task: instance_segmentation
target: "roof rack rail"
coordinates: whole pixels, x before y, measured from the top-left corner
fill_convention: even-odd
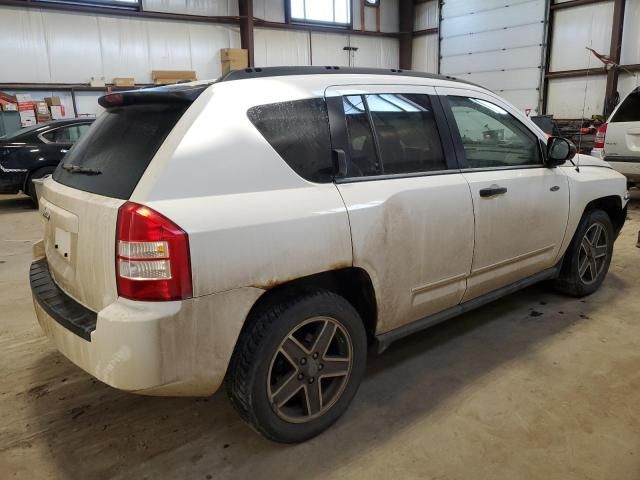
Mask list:
[[[475,84],[446,75],[434,74],[408,70],[352,67],[330,66],[280,66],[276,67],[257,67],[231,71],[218,78],[218,82],[257,78],[280,76],[307,75],[332,74],[378,75],[386,75],[412,77],[453,81],[473,85]]]

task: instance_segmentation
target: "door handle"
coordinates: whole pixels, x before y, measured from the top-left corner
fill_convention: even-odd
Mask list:
[[[490,197],[504,194],[508,191],[506,187],[499,187],[496,185],[492,185],[491,187],[482,189],[479,192],[481,197]]]
[[[332,150],[334,167],[334,172],[340,177],[345,177],[347,174],[347,163],[345,151],[337,148]]]

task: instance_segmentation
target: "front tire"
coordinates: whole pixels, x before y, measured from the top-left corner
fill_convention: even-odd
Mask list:
[[[238,340],[227,374],[226,385],[229,398],[244,420],[265,437],[281,443],[295,443],[307,440],[323,432],[342,415],[355,395],[365,370],[367,346],[366,335],[361,318],[350,303],[332,292],[319,290],[285,298],[266,307],[251,315]]]
[[[560,276],[553,286],[560,292],[577,297],[581,297],[591,294],[599,288],[607,274],[612,257],[615,235],[612,223],[606,212],[596,209],[585,213],[578,227],[566,254]]]

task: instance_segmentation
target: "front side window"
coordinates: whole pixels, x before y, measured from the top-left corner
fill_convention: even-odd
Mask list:
[[[449,96],[448,98],[463,144],[468,168],[514,167],[523,166],[536,166],[542,164],[538,137],[519,121],[504,109],[490,102],[481,99],[455,96]]]
[[[350,164],[348,168],[349,176],[360,176],[406,174],[446,170],[446,165],[434,116],[428,96],[420,94],[372,94],[364,95],[344,96],[343,101],[349,141]]]
[[[290,21],[297,23],[326,24],[340,26],[347,26],[351,24],[351,0],[287,0],[289,4]]]
[[[333,181],[333,165],[331,155],[331,145],[328,116],[324,99],[318,98],[301,100],[284,102],[253,107],[247,112],[249,119],[268,142],[294,171],[307,180],[320,183]]]

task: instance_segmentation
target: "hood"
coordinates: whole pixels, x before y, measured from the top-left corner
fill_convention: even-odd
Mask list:
[[[577,154],[573,159],[574,164],[582,166],[594,166],[599,167],[612,168],[610,164],[603,160],[593,156],[584,154]]]

